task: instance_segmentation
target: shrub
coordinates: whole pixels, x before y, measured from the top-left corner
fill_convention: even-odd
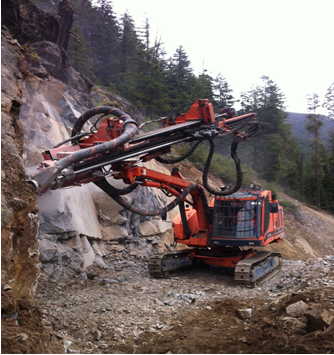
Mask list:
[[[281,201],[280,200],[280,205],[283,207],[284,211],[290,212],[294,212],[297,211],[298,207],[296,205],[289,201],[285,200]]]

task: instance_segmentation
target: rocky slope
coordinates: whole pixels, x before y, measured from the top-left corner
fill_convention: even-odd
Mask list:
[[[152,279],[148,274],[145,263],[125,251],[118,251],[109,256],[106,269],[92,269],[84,276],[73,278],[65,282],[52,283],[43,277],[39,284],[37,299],[42,308],[44,324],[56,332],[57,339],[63,343],[68,353],[329,353],[333,348],[334,320],[334,257],[312,258],[305,261],[284,261],[282,272],[262,286],[254,289],[248,289],[235,285],[231,274],[225,274],[218,268],[198,266],[180,273],[168,279]]]

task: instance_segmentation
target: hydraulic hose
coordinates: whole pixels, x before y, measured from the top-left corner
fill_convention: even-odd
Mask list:
[[[206,164],[205,165],[203,173],[203,185],[208,192],[217,196],[227,196],[239,190],[241,186],[243,177],[243,172],[241,168],[240,160],[237,155],[237,150],[238,144],[246,138],[252,137],[257,133],[260,128],[263,129],[262,123],[257,122],[247,122],[247,129],[244,131],[242,136],[240,135],[236,136],[232,142],[231,147],[231,156],[235,163],[236,169],[236,182],[235,186],[231,189],[226,191],[216,191],[210,188],[208,184],[208,174],[210,167],[211,161],[214,153],[215,145],[214,141],[210,138],[208,140],[210,144],[210,149]]]
[[[183,229],[184,234],[189,238],[191,236],[192,232],[189,226],[186,214],[184,202],[183,200],[179,205],[179,209],[182,223]],[[179,192],[181,192],[181,190],[177,189],[175,189]]]
[[[239,190],[241,186],[242,182],[243,174],[241,167],[240,161],[237,155],[237,145],[243,140],[238,136],[234,138],[234,139],[231,145],[231,156],[235,163],[237,176],[236,177],[236,182],[235,186],[231,189],[226,191],[216,191],[211,188],[208,183],[208,174],[210,167],[211,161],[214,153],[215,145],[214,141],[212,139],[208,139],[210,145],[210,149],[206,164],[205,165],[202,178],[203,178],[203,185],[208,192],[217,196],[226,196],[231,194]]]
[[[155,158],[158,162],[166,164],[174,164],[182,161],[190,156],[195,150],[201,142],[202,141],[195,141],[191,148],[184,154],[181,156],[175,159],[166,159],[159,156]]]
[[[183,231],[185,235],[189,238],[192,234],[192,232],[189,226],[185,210],[185,206],[183,200],[179,205],[180,214],[182,223]]]
[[[211,216],[204,190],[201,186],[197,184],[193,184],[189,186],[181,192],[179,196],[174,199],[171,203],[164,207],[151,211],[136,207],[132,206],[127,200],[120,196],[118,189],[109,184],[105,178],[93,181],[94,184],[100,188],[107,194],[123,207],[131,212],[138,214],[142,216],[157,216],[164,215],[173,209],[182,202],[185,197],[192,191],[198,189],[205,213],[206,217],[211,221]]]
[[[123,124],[124,132],[118,137],[105,143],[77,151],[60,160],[55,162],[54,166],[50,166],[39,172],[28,176],[27,181],[28,183],[36,193],[41,193],[51,184],[55,184],[55,180],[61,173],[61,171],[74,163],[97,154],[103,153],[116,148],[126,143],[136,135],[137,131],[137,122],[131,118],[128,114],[117,108],[106,106],[102,106],[97,108],[91,109],[84,113],[76,122],[72,131],[71,139],[65,141],[78,140],[82,134],[80,132],[83,126],[89,119],[98,114],[111,114],[123,120]],[[130,192],[136,187],[132,187],[123,191],[125,194]],[[61,144],[65,142],[64,140]]]
[[[73,138],[78,132],[80,132],[84,124],[92,117],[96,115],[101,113],[106,114],[111,114],[118,117],[124,121],[123,128],[124,126],[124,132],[118,137],[105,143],[88,148],[77,151],[66,157],[58,161],[55,165],[60,171],[72,164],[97,154],[104,153],[110,150],[120,146],[126,143],[134,137],[137,132],[137,122],[134,120],[127,114],[123,111],[117,108],[106,106],[102,106],[100,107],[91,109],[84,113],[76,122],[73,128],[72,133]]]
[[[114,187],[115,190],[118,195],[126,195],[130,193],[136,189],[140,184],[139,183],[136,183],[132,184],[124,188],[120,189]]]

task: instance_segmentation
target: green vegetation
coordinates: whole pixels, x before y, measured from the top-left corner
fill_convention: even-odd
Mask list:
[[[71,30],[71,37],[67,52],[69,60],[75,69],[88,77],[96,84],[125,97],[137,107],[148,120],[169,115],[172,108],[178,106],[179,112],[185,112],[196,99],[207,98],[218,109],[226,106],[233,108],[236,101],[240,102],[242,109],[239,114],[255,112],[263,127],[263,133],[239,144],[238,153],[244,172],[244,185],[257,181],[263,186],[276,190],[281,189],[294,197],[334,213],[334,83],[329,87],[323,104],[316,94],[311,95],[311,99],[308,103],[309,111],[303,132],[305,137],[311,137],[303,144],[297,143],[288,120],[288,115],[285,111],[285,98],[279,87],[267,76],[261,76],[261,84],[243,92],[237,100],[233,95],[233,90],[221,72],[213,79],[204,68],[202,74],[195,75],[184,46],[180,45],[172,56],[167,59],[161,39],[150,42],[150,24],[147,18],[139,29],[128,12],[117,18],[110,0],[71,0],[74,13],[74,25]],[[230,156],[231,138],[216,140],[216,153],[213,158],[210,169],[215,174],[226,182],[233,184],[235,180],[235,170],[234,163]],[[208,146],[203,142],[188,160],[201,169],[207,160]],[[332,129],[327,129],[326,145],[321,134],[323,117],[317,113],[320,103],[327,109],[329,118],[333,121]],[[60,0],[34,0],[35,4],[55,15]],[[182,147],[172,155],[184,152],[190,147]],[[146,129],[151,129],[155,124],[150,124]]]
[[[298,207],[294,204],[291,202],[287,200],[283,200],[279,202],[281,203],[280,204],[283,208],[285,212],[293,212],[297,211]]]
[[[36,50],[32,47],[27,45],[23,45],[21,48],[22,52],[23,52],[27,59],[34,63],[39,62],[40,62],[40,58],[41,59],[35,51]]]

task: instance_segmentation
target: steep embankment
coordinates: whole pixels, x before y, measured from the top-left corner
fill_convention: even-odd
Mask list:
[[[24,141],[22,127],[19,120],[19,113],[22,102],[22,74],[16,65],[21,56],[18,43],[10,35],[6,29],[2,29],[1,72],[1,84],[2,88],[1,103],[1,239],[1,311],[2,353],[52,353],[62,351],[61,346],[53,340],[50,331],[45,329],[41,321],[42,315],[34,296],[40,271],[39,267],[37,234],[38,230],[38,212],[36,198],[25,182],[25,174],[22,157]]]
[[[293,207],[284,211],[285,239],[283,243],[277,244],[273,244],[265,249],[272,250],[281,252],[284,258],[294,260],[305,260],[311,257],[321,257],[334,254],[334,216],[324,211],[307,206],[295,200],[283,193],[279,193],[278,196],[281,201],[289,201]]]

